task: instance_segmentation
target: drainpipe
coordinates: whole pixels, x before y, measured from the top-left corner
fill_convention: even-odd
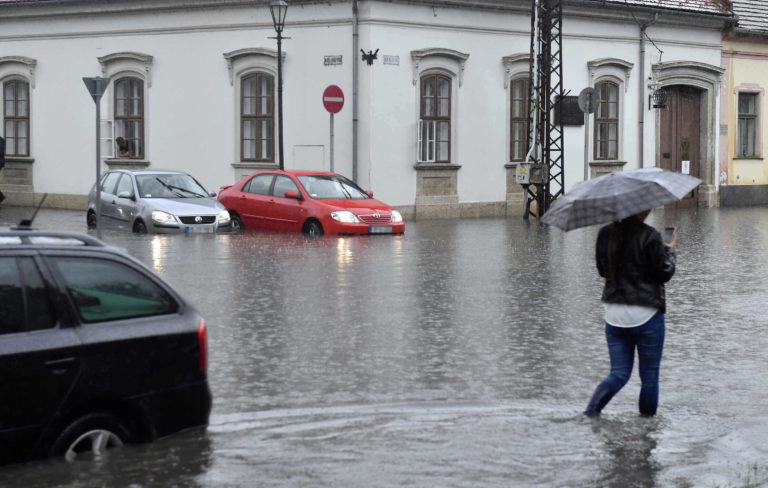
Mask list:
[[[351,59],[353,72],[352,75],[352,110],[353,114],[352,135],[352,179],[356,184],[358,181],[358,93],[359,79],[358,72],[359,64],[357,61],[357,54],[359,50],[358,4],[357,0],[353,0],[352,5],[353,12],[352,25],[353,29],[352,40],[352,54]]]
[[[639,168],[645,167],[644,160],[644,132],[645,106],[645,36],[646,28],[656,22],[658,18],[658,13],[654,13],[654,18],[650,21],[640,25],[640,29],[639,74],[638,78],[639,96],[639,129],[639,147],[638,151],[639,157]]]

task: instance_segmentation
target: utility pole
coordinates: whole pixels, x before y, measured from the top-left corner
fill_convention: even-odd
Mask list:
[[[526,196],[524,219],[532,215],[537,218],[541,217],[555,199],[564,192],[564,161],[562,116],[559,121],[554,120],[554,106],[564,97],[562,66],[562,0],[532,0],[530,49],[531,53],[529,107],[529,150],[524,163],[520,163],[517,168],[516,181],[523,186]],[[535,213],[530,206],[535,202],[537,206]]]

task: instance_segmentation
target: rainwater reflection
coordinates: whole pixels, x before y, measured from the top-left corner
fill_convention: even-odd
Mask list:
[[[411,222],[405,236],[309,239],[297,234],[261,233],[238,235],[146,236],[104,231],[104,240],[124,249],[163,275],[198,307],[209,325],[210,380],[215,399],[211,425],[147,445],[128,447],[97,463],[71,465],[53,460],[0,469],[0,487],[116,486],[243,487],[543,486],[566,487],[668,487],[735,486],[752,464],[768,467],[765,358],[768,286],[768,209],[693,210],[654,211],[649,222],[659,228],[674,223],[680,236],[679,269],[668,288],[667,344],[663,364],[659,417],[645,420],[635,415],[639,383],[636,374],[596,422],[576,419],[607,366],[599,299],[602,286],[594,270],[593,248],[596,228],[565,233],[518,219]],[[46,229],[86,231],[81,212],[42,211],[36,223]],[[13,223],[24,210],[2,207],[0,223]]]

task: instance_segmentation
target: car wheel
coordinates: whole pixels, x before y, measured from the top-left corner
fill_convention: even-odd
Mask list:
[[[55,441],[51,450],[53,456],[62,456],[69,462],[94,459],[101,457],[109,450],[121,446],[130,441],[130,435],[127,429],[114,416],[104,413],[93,413],[77,419],[64,430]]]
[[[135,233],[144,234],[148,233],[147,232],[147,228],[145,223],[141,220],[138,220],[134,223],[133,230]]]
[[[231,231],[234,233],[242,233],[245,228],[245,227],[240,217],[236,214],[232,214],[231,217]]]
[[[323,235],[323,229],[320,223],[316,221],[308,221],[304,226],[304,233],[311,237],[318,237]]]
[[[90,228],[96,228],[97,226],[97,220],[95,212],[91,210],[92,211],[88,211],[87,216],[87,227]]]

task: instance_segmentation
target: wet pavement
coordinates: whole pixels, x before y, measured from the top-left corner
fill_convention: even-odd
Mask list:
[[[409,222],[404,236],[309,239],[301,235],[273,233],[156,236],[104,230],[103,240],[125,249],[169,280],[204,313],[209,329],[210,381],[215,400],[210,427],[186,432],[146,445],[124,447],[95,462],[40,461],[0,469],[1,487],[568,487],[702,487],[759,486],[768,479],[768,377],[765,373],[768,338],[768,209],[656,210],[648,220],[654,226],[676,225],[679,237],[678,272],[668,286],[667,334],[659,415],[654,419],[639,418],[636,405],[640,385],[636,374],[596,421],[576,419],[608,365],[602,326],[601,283],[594,269],[593,247],[596,227],[566,233],[519,218]],[[86,231],[84,212],[41,210],[35,226],[52,230]],[[1,207],[0,225],[12,224],[33,210]]]

